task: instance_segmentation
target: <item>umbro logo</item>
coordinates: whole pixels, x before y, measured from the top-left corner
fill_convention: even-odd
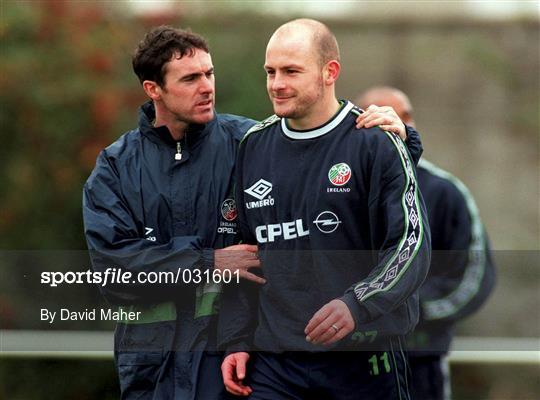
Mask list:
[[[269,195],[273,188],[272,183],[269,182],[261,178],[250,187],[244,190],[244,192],[257,199],[259,201],[250,201],[245,203],[247,209],[259,208],[274,205],[275,200]]]
[[[263,200],[272,190],[272,184],[269,182],[261,178],[257,182],[247,189],[243,191],[259,200]]]
[[[145,228],[145,235],[144,233],[146,240],[147,240],[155,242],[157,240],[156,236],[150,236],[150,235],[154,230],[154,228],[146,227]]]

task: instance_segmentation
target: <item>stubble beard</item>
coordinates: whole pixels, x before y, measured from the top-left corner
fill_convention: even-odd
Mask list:
[[[309,113],[313,105],[317,104],[323,96],[323,86],[322,75],[317,80],[317,93],[313,96],[309,96],[297,97],[296,105],[290,110],[280,113],[275,112],[277,116],[281,118],[296,119],[300,119],[306,117]]]

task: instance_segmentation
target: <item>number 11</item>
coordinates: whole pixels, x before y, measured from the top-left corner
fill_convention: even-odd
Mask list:
[[[378,354],[374,354],[368,361],[371,365],[370,375],[379,375],[380,371],[379,370],[379,359],[383,363],[384,369],[386,373],[389,373],[391,370],[390,364],[388,358],[388,353],[384,352],[379,358],[378,360],[377,355]]]

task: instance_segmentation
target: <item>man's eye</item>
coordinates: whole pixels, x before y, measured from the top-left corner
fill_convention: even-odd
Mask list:
[[[275,71],[271,70],[266,70],[266,74],[269,76],[273,76],[275,73]]]
[[[294,74],[299,72],[296,70],[289,69],[288,71],[287,69],[287,73],[290,74]]]

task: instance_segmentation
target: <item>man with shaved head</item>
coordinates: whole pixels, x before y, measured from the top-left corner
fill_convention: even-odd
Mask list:
[[[420,321],[408,341],[411,350],[409,357],[412,373],[411,389],[414,399],[431,400],[450,399],[450,387],[449,370],[446,356],[450,347],[456,322],[476,312],[485,301],[493,289],[495,281],[495,269],[490,252],[489,244],[473,198],[464,184],[448,172],[423,159],[418,164],[418,181],[425,200],[431,229],[433,254],[429,273],[420,290]],[[374,87],[361,94],[356,102],[362,107],[373,105],[384,107],[391,106],[406,124],[414,126],[413,110],[407,95],[394,87]]]
[[[423,202],[417,188],[413,162],[404,143],[397,135],[374,128],[355,129],[355,121],[363,113],[350,102],[336,98],[335,85],[341,69],[337,41],[327,26],[315,20],[299,19],[281,26],[271,37],[266,50],[267,90],[276,114],[250,129],[240,145],[236,176],[236,196],[240,229],[246,244],[257,244],[266,283],[258,292],[258,300],[248,297],[251,287],[225,293],[221,315],[223,326],[219,337],[229,353],[222,365],[225,387],[232,393],[256,399],[409,399],[407,384],[407,362],[401,347],[401,340],[416,324],[418,307],[417,290],[426,275],[429,262],[429,234]],[[384,130],[386,117],[381,117],[380,123]],[[247,311],[254,304],[257,314]]]

